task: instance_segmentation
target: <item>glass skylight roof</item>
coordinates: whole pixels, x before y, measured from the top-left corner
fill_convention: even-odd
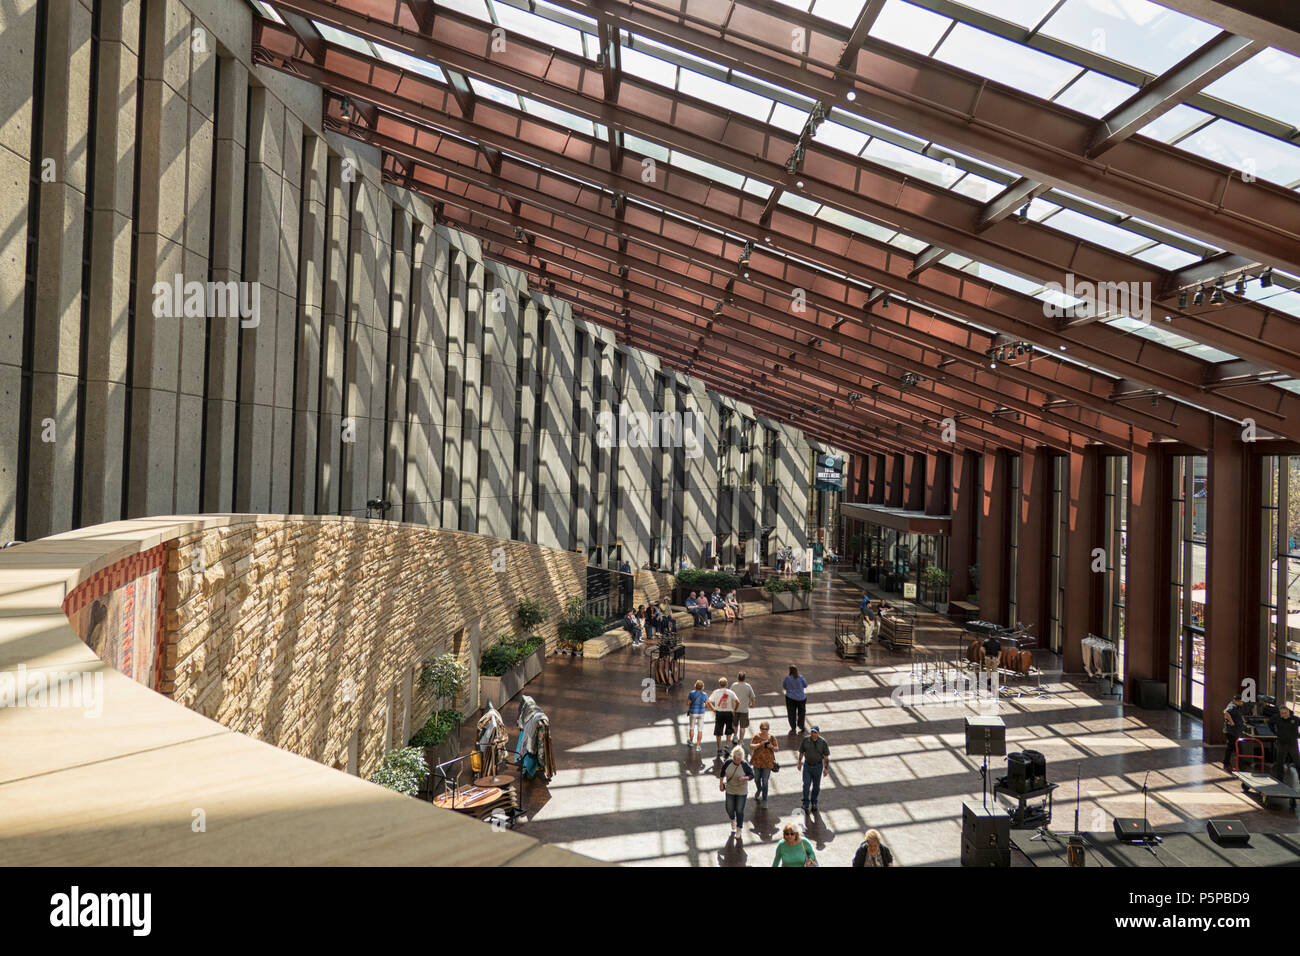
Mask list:
[[[1015,42],[1001,38],[964,24],[957,24],[934,54],[937,59],[976,74],[1049,100],[1053,98],[1081,71],[1081,67]]]
[[[1269,47],[1205,88],[1207,94],[1275,118],[1294,127],[1300,127],[1300,58]]]
[[[1146,0],[1067,0],[1040,28],[1043,35],[1085,48],[1113,60],[1132,65],[1152,74],[1163,73],[1220,32],[1219,28]]]
[[[1028,29],[1035,27],[1059,0],[956,0],[962,5],[982,13],[986,13]]]

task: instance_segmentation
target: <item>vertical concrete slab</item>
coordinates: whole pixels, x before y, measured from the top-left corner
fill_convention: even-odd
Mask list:
[[[351,433],[344,428],[343,363],[346,351],[348,246],[350,234],[349,224],[353,181],[344,179],[347,159],[330,149],[326,185],[326,235],[322,322],[322,361],[317,476],[317,512],[322,513],[339,513],[342,489],[342,456],[346,437]]]
[[[461,447],[461,478],[459,526],[462,530],[476,532],[478,525],[479,465],[483,386],[484,295],[485,273],[483,263],[475,258],[467,262],[465,297],[463,354],[464,382],[462,412]]]
[[[444,433],[442,527],[459,530],[461,514],[463,435],[463,401],[465,390],[465,342],[466,320],[465,310],[469,264],[466,253],[449,238],[447,278],[447,320],[444,357],[445,371],[443,404],[444,410],[443,419]]]
[[[393,215],[392,260],[387,361],[388,365],[385,432],[387,436],[383,452],[386,458],[384,496],[393,506],[386,516],[395,521],[409,520],[405,511],[405,482],[407,475],[407,421],[408,365],[410,354],[411,271],[413,259],[412,236],[413,225],[409,211],[395,206]]]
[[[306,132],[303,143],[304,180],[301,185],[301,224],[299,246],[297,353],[295,362],[293,436],[290,510],[295,513],[311,514],[317,511],[317,465],[319,450],[321,376],[322,371],[324,286],[326,271],[325,250],[328,166],[328,150],[322,138]]]
[[[516,270],[497,264],[487,264],[485,291],[480,438],[480,463],[477,529],[479,533],[510,538],[512,529],[516,437],[515,402],[517,383],[520,327],[519,304],[520,293],[526,290],[526,278]]]

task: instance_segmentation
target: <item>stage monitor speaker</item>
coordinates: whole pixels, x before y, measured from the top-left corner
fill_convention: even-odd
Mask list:
[[[1114,829],[1116,837],[1119,841],[1131,843],[1142,842],[1156,836],[1148,821],[1141,818],[1114,818]]]
[[[1004,756],[1006,752],[1006,728],[1002,718],[995,716],[966,717],[965,726],[965,754],[975,756]]]
[[[1207,832],[1213,841],[1220,846],[1244,846],[1249,845],[1250,835],[1245,824],[1238,820],[1232,819],[1213,819],[1207,822]]]
[[[965,803],[963,807],[963,821],[961,851],[961,864],[965,867],[989,866],[1010,867],[1010,818],[999,808],[989,809],[977,804]]]
[[[1168,686],[1166,682],[1147,679],[1133,679],[1133,703],[1137,706],[1144,709],[1165,709],[1168,705]]]

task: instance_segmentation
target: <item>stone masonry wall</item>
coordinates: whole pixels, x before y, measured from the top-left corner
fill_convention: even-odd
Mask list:
[[[236,517],[169,543],[165,586],[167,635],[162,690],[184,705],[236,731],[328,765],[368,775],[390,747],[402,747],[435,707],[417,688],[421,662],[453,650],[477,673],[477,648],[494,642],[502,631],[518,632],[514,609],[525,598],[539,599],[551,614],[539,632],[554,649],[556,620],[567,599],[584,591],[582,556],[508,540],[431,529],[420,525],[330,517]],[[477,687],[470,688],[455,705],[467,714],[478,707]]]

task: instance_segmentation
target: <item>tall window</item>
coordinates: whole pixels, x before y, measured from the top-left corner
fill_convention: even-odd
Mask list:
[[[1116,644],[1117,672],[1122,680],[1124,671],[1127,534],[1128,500],[1128,458],[1124,456],[1110,456],[1105,459],[1104,528],[1105,571],[1103,590],[1102,635]]]
[[[1206,639],[1205,624],[1208,600],[1207,593],[1208,465],[1206,456],[1177,456],[1173,458],[1172,495],[1172,534],[1170,668],[1169,694],[1171,704],[1200,716],[1204,711]]]
[[[1064,599],[1064,548],[1067,537],[1069,461],[1067,456],[1055,456],[1052,460],[1052,489],[1050,533],[1051,537],[1049,580],[1049,622],[1048,645],[1053,652],[1060,653],[1063,639]]]
[[[1261,562],[1261,648],[1264,691],[1294,709],[1300,702],[1300,456],[1268,456],[1263,459]]]
[[[1021,458],[1016,455],[1010,457],[1009,468],[1010,475],[1009,488],[1008,580],[1008,626],[1014,626],[1018,619],[1018,556],[1020,535],[1019,530],[1021,510]]]

